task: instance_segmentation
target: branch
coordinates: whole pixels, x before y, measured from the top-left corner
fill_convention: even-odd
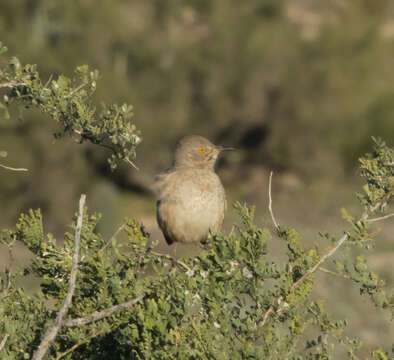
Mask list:
[[[348,233],[345,233],[338,241],[334,247],[320,258],[321,259],[300,278],[291,286],[288,295],[301,285],[306,279],[318,269],[319,269],[322,264],[338,250],[349,237]],[[272,211],[271,188],[271,181],[273,172],[271,171],[270,175],[269,184],[269,210],[273,221],[277,230],[278,230],[279,226],[275,219]],[[263,316],[262,320],[256,325],[259,327],[263,327],[270,314],[275,310],[272,304],[268,309]],[[368,221],[368,208],[366,208],[357,222],[357,224],[361,224],[362,221]],[[377,202],[374,206],[369,209],[372,213],[382,204]],[[384,219],[393,216],[391,214],[379,218],[371,219],[370,221],[376,221]],[[280,305],[285,297],[281,296],[277,299],[277,303]],[[278,309],[277,312],[281,312],[281,309]],[[287,304],[286,302],[283,303]]]
[[[351,277],[345,274],[338,273],[322,267],[320,267],[319,270],[326,273],[330,274],[334,276],[343,278],[347,279],[351,279]]]
[[[274,213],[273,215],[272,204],[271,187],[273,172],[273,171],[270,172],[269,183],[269,189],[268,193],[269,197],[269,210],[271,217],[271,218],[278,233],[280,233],[280,227],[275,218]]]
[[[2,164],[0,164],[0,168],[1,167],[8,170],[17,171],[28,171],[28,169],[24,168],[14,168],[6,166]]]
[[[83,317],[75,319],[69,319],[64,322],[64,326],[68,327],[72,327],[84,325],[97,321],[110,316],[117,312],[127,309],[132,308],[134,305],[145,297],[145,294],[143,293],[136,298],[130,301],[116,305],[101,311],[94,312],[93,314]]]
[[[134,168],[138,171],[139,169],[130,159],[126,158],[125,161],[128,163]]]
[[[64,97],[67,99],[71,97],[76,93],[89,84],[88,82],[84,82],[86,83],[82,83],[73,90],[66,96]]]
[[[6,333],[3,338],[0,344],[0,352],[4,347],[6,342],[9,336],[9,335],[10,334]]]
[[[166,254],[159,253],[152,250],[149,251],[154,255],[159,257],[163,257],[173,262],[174,262],[174,260],[170,255]],[[193,270],[183,262],[179,260],[176,260],[175,263],[180,265],[186,269],[188,273],[192,274],[193,272]]]
[[[87,338],[88,339],[84,338],[82,341],[75,344],[71,347],[56,357],[56,360],[59,360],[63,358],[68,354],[74,351],[74,350],[82,345],[87,344],[94,338],[106,333],[107,332],[111,330],[111,326],[109,329],[105,328],[100,331],[97,332]]]
[[[45,335],[38,348],[34,354],[32,360],[41,360],[46,353],[48,348],[60,329],[64,322],[64,318],[68,311],[69,306],[70,306],[75,287],[78,264],[81,230],[82,230],[83,212],[86,198],[86,194],[82,194],[79,203],[79,213],[75,232],[74,243],[74,250],[73,254],[71,271],[68,289],[64,302],[60,310],[57,315],[56,319],[54,323],[47,331]]]
[[[394,216],[394,213],[392,213],[381,217],[369,219],[366,219],[366,221],[370,222],[374,222],[384,220],[390,218]]]
[[[121,231],[125,228],[126,224],[127,223],[123,223],[116,231],[107,242],[107,243],[97,252],[101,254],[105,249],[111,242],[114,239],[118,236]]]
[[[19,83],[7,82],[9,83],[4,83],[0,84],[0,88],[4,88],[8,87],[9,88],[13,88],[19,86],[26,86],[26,84],[24,83]]]

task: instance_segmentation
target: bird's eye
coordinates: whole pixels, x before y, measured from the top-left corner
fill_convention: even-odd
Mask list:
[[[202,146],[201,145],[198,149],[198,150],[200,153],[204,153],[205,152],[205,148]]]

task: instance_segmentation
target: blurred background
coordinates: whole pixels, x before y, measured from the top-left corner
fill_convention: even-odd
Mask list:
[[[0,227],[13,227],[19,214],[29,208],[42,208],[46,230],[61,239],[76,209],[81,191],[87,194],[89,209],[104,214],[99,230],[106,236],[111,236],[127,216],[141,220],[155,239],[162,239],[155,221],[155,200],[150,188],[154,175],[170,167],[175,142],[184,135],[199,134],[218,144],[237,147],[238,151],[224,154],[217,168],[227,190],[230,204],[236,199],[256,205],[258,223],[272,227],[267,212],[267,187],[269,170],[275,170],[273,183],[274,209],[279,223],[295,226],[308,242],[316,241],[318,231],[331,231],[337,234],[347,226],[341,219],[339,209],[344,206],[356,214],[361,211],[354,194],[361,183],[357,173],[357,159],[369,149],[371,136],[381,136],[391,145],[394,137],[394,0],[214,0],[185,1],[139,0],[0,0],[0,39],[22,63],[37,63],[44,80],[51,74],[71,76],[76,65],[87,64],[100,70],[101,76],[94,102],[132,103],[134,107],[134,120],[144,140],[137,150],[138,172],[125,164],[113,174],[106,162],[107,152],[99,147],[75,144],[71,139],[54,140],[52,135],[57,126],[40,114],[30,110],[8,120],[0,119],[0,149],[8,151],[7,165],[29,168],[28,174],[0,170]],[[362,337],[368,346],[390,345],[394,336],[394,327],[386,313],[376,314],[368,300],[359,298],[358,289],[349,287],[345,280],[320,274],[315,296],[324,298],[329,295],[332,309],[339,318],[346,317],[351,320],[351,330]],[[393,285],[393,223],[388,220],[376,248],[370,255],[370,263]],[[226,220],[227,231],[236,218],[230,206]],[[21,252],[18,262],[26,261],[28,254]],[[8,257],[0,252],[0,262],[4,263]]]

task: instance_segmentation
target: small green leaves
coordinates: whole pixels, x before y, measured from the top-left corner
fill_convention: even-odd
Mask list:
[[[136,157],[136,148],[142,139],[135,126],[131,121],[133,116],[132,106],[127,104],[119,105],[103,105],[100,112],[92,102],[92,97],[96,89],[99,78],[99,71],[90,69],[87,65],[78,66],[74,76],[70,78],[60,74],[56,79],[51,78],[47,82],[42,81],[35,65],[22,65],[18,59],[14,57],[9,60],[8,68],[0,69],[0,85],[9,90],[4,96],[4,101],[0,103],[0,117],[9,118],[8,105],[15,103],[27,108],[34,107],[41,111],[59,124],[60,130],[55,132],[54,136],[57,139],[67,135],[77,139],[80,143],[87,141],[105,148],[111,151],[108,161],[112,170],[116,169],[120,161],[124,161],[134,166],[133,161]]]

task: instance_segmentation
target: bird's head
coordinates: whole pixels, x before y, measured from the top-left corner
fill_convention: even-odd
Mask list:
[[[220,146],[215,145],[205,138],[201,136],[191,135],[193,136],[187,136],[181,139],[177,145],[175,153],[175,157],[174,162],[175,167],[186,167],[209,168],[213,169],[218,156],[221,151],[229,150],[233,150],[233,148],[228,148]]]

